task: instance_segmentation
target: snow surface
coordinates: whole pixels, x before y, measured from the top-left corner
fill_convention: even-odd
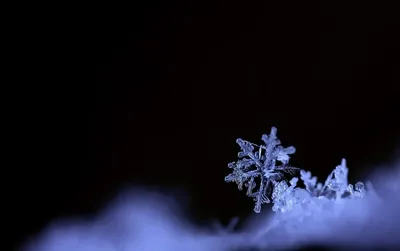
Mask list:
[[[211,232],[207,229],[197,227],[189,223],[180,209],[178,203],[172,199],[155,194],[147,193],[140,189],[125,192],[113,202],[94,219],[62,219],[54,222],[32,241],[26,243],[22,250],[27,251],[173,251],[231,250],[241,247],[261,248],[263,250],[285,249],[292,250],[298,247],[309,245],[321,245],[341,248],[348,247],[368,249],[400,247],[400,160],[395,164],[385,169],[379,168],[376,173],[369,179],[374,185],[377,195],[371,195],[355,200],[343,200],[343,203],[331,203],[327,200],[325,209],[311,213],[300,222],[296,213],[282,214],[265,211],[259,214],[255,214],[249,219],[245,219],[244,227],[237,233],[229,233]]]

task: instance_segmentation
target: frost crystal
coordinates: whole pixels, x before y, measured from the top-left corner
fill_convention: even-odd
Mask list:
[[[262,135],[262,140],[265,145],[257,145],[241,139],[235,140],[242,150],[238,154],[239,161],[227,164],[229,168],[233,169],[232,173],[225,177],[225,182],[234,182],[238,185],[238,189],[242,190],[244,184],[247,188],[247,196],[254,198],[255,204],[254,211],[258,213],[261,209],[261,205],[264,203],[270,203],[271,190],[280,181],[284,179],[284,173],[294,174],[297,168],[289,166],[288,163],[290,158],[289,155],[295,153],[295,148],[293,146],[284,148],[281,144],[276,135],[278,130],[273,126],[269,135]],[[258,191],[253,192],[253,190],[258,186]],[[257,186],[256,180],[260,180]]]
[[[284,213],[292,211],[295,208],[300,208],[307,209],[312,204],[316,210],[321,207],[326,201],[333,200],[339,201],[343,198],[358,198],[363,197],[365,193],[364,184],[359,182],[354,185],[348,184],[348,170],[345,158],[329,175],[324,184],[317,182],[317,178],[312,176],[310,171],[300,170],[300,178],[304,184],[305,188],[296,187],[299,180],[297,177],[292,178],[289,183],[285,178],[285,174],[294,175],[298,168],[289,166],[289,155],[295,153],[295,148],[292,146],[284,148],[276,135],[278,130],[273,126],[269,135],[262,135],[262,140],[265,145],[257,145],[239,138],[236,142],[240,146],[241,150],[238,155],[239,160],[228,164],[228,168],[232,169],[232,173],[225,177],[225,182],[234,182],[238,185],[238,189],[242,190],[244,185],[247,189],[247,196],[252,197],[255,202],[254,212],[260,213],[262,203],[273,203],[272,211]],[[256,187],[258,187],[258,191],[252,192]],[[257,186],[257,179],[259,182]]]

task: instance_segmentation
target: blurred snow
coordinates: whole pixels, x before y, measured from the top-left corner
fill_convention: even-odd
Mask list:
[[[188,251],[201,251],[206,250],[213,251],[228,250],[244,241],[238,235],[229,235],[215,232],[211,233],[210,229],[204,229],[196,228],[185,221],[182,211],[178,208],[178,204],[171,198],[137,189],[129,192],[125,192],[97,216],[95,220],[79,219],[66,219],[52,223],[35,241],[28,242],[22,249],[28,251]]]
[[[244,247],[291,250],[306,245],[319,245],[342,248],[361,248],[368,249],[400,247],[400,160],[395,165],[387,168],[380,167],[370,179],[380,198],[369,196],[359,200],[349,200],[334,206],[329,210],[312,215],[300,223],[288,215],[283,217],[278,214],[268,213],[255,214],[248,219],[240,233],[228,233],[212,232],[208,229],[199,228],[189,223],[175,201],[171,198],[149,193],[139,190],[126,192],[120,196],[97,216],[94,220],[82,219],[67,219],[56,221],[45,229],[34,241],[27,243],[22,251],[173,251],[206,251],[214,251],[232,250],[237,247]]]

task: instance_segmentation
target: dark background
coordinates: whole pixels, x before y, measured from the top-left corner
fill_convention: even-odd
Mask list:
[[[17,143],[24,151],[13,164],[16,178],[10,189],[14,198],[11,202],[16,230],[12,230],[14,245],[40,231],[48,222],[59,217],[93,215],[124,187],[145,186],[167,194],[175,191],[179,200],[188,202],[189,215],[196,224],[205,225],[216,218],[225,223],[234,216],[245,217],[252,214],[253,202],[233,184],[226,184],[223,177],[229,173],[227,162],[235,161],[238,150],[235,140],[239,137],[256,143],[275,125],[278,129],[278,136],[285,146],[293,145],[298,149],[291,162],[295,166],[310,170],[323,179],[344,157],[348,160],[351,181],[363,176],[371,167],[392,159],[399,141],[400,84],[399,39],[395,4],[367,1],[329,1],[194,1],[144,1],[127,6],[67,7],[74,11],[63,13],[54,11],[51,18],[35,17],[46,26],[31,26],[41,31],[30,33],[28,51],[36,57],[25,56],[30,64],[26,76],[33,84],[23,90],[24,103],[19,135],[23,135]]]

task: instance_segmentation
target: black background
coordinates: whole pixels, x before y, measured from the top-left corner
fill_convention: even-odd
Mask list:
[[[244,217],[252,213],[253,202],[233,184],[226,184],[223,177],[229,173],[227,163],[235,160],[238,149],[235,140],[239,137],[256,143],[275,125],[278,129],[278,136],[285,146],[293,145],[298,149],[291,162],[295,166],[310,170],[318,176],[325,176],[345,157],[348,161],[352,181],[366,173],[371,167],[391,159],[399,142],[400,86],[399,38],[395,4],[367,1],[293,1],[193,1],[134,2],[127,6],[66,6],[67,13],[60,6],[47,19],[39,15],[35,17],[42,25],[31,25],[26,50],[26,77],[32,84],[20,90],[23,112],[15,116],[24,120],[18,124],[21,137],[16,144],[21,150],[12,165],[16,175],[11,186],[13,221],[17,229],[12,231],[14,244],[38,232],[52,219],[76,215],[93,215],[124,187],[143,186],[176,195],[179,200],[187,202],[190,216],[196,224],[206,224],[216,218],[225,223],[234,216]]]

